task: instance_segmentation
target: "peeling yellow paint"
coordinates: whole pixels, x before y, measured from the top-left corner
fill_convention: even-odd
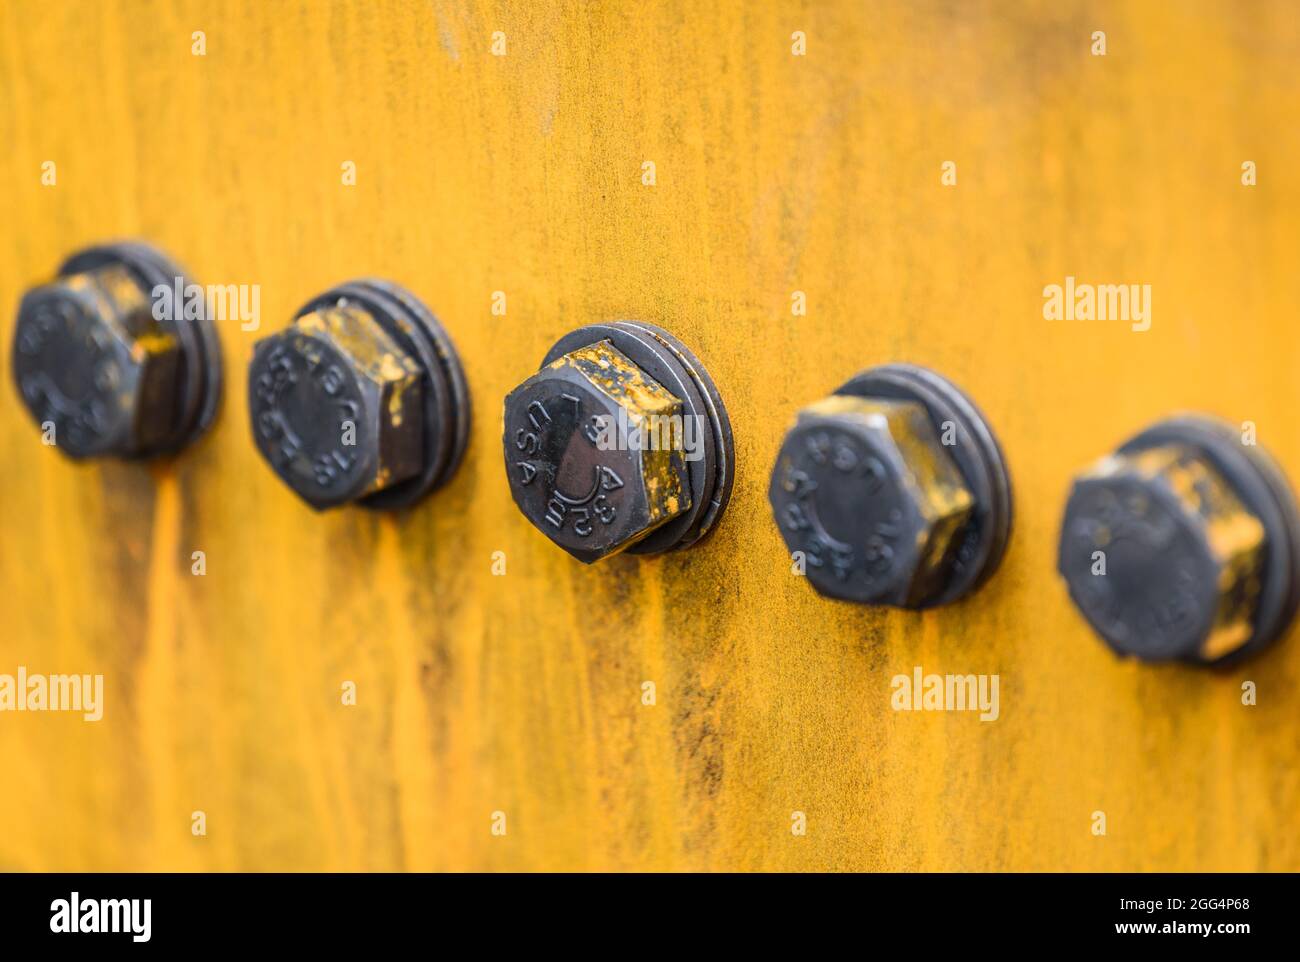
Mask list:
[[[379,384],[408,384],[420,377],[420,368],[364,309],[353,305],[340,305],[310,312],[295,320],[294,327],[304,335],[321,337],[343,354],[358,372]]]

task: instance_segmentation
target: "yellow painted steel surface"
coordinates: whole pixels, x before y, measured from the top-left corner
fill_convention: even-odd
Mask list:
[[[0,487],[0,671],[104,673],[104,720],[44,712],[0,713],[0,867],[15,869],[1300,869],[1300,641],[1293,632],[1261,658],[1226,672],[1120,663],[1085,628],[1054,571],[1058,522],[1071,475],[1154,418],[1184,408],[1255,422],[1261,443],[1300,478],[1299,399],[1300,13],[1281,3],[334,3],[9,0],[0,4],[0,352],[4,363]],[[828,603],[794,575],[765,503],[768,472],[789,419],[862,367],[900,359],[936,367],[971,392],[997,429],[1015,475],[1018,520],[1003,568],[980,593],[949,609],[916,614]],[[731,410],[739,467],[733,503],[710,539],[686,553],[581,566],[551,544],[514,509],[502,471],[500,400],[569,328],[623,316],[665,325],[703,358]],[[440,315],[462,352],[477,413],[466,463],[447,489],[396,518],[356,508],[314,515],[257,459],[247,422],[245,370],[253,342],[330,284],[372,274],[406,283]],[[41,442],[8,381],[14,304],[77,247],[123,236],[151,240],[208,284],[260,284],[261,331],[221,322],[228,388],[215,430],[170,462],[72,464]],[[1000,717],[890,710],[890,678],[923,670],[1000,675]],[[1077,282],[1151,284],[1151,323],[1044,320],[1044,286]],[[1245,680],[1256,682],[1258,705],[1241,704]]]

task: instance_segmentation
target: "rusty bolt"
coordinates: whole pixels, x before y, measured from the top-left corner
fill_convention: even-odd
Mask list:
[[[625,550],[646,554],[688,546],[703,536],[721,513],[729,495],[734,459],[729,426],[721,400],[702,366],[679,341],[658,328],[635,322],[615,322],[574,331],[554,347],[539,371],[506,396],[504,411],[505,467],[514,499],[526,518],[576,559],[588,564]]]
[[[423,306],[401,288],[378,281],[362,281],[337,288],[303,307],[289,327],[257,342],[249,372],[250,417],[257,448],[285,483],[317,511],[355,501],[382,507],[407,505],[446,479],[459,459],[468,427],[468,398],[458,360],[443,330]]]
[[[1058,563],[1073,602],[1105,642],[1118,654],[1155,662],[1175,660],[1210,663],[1245,655],[1276,637],[1294,614],[1297,594],[1296,544],[1300,544],[1294,501],[1279,469],[1258,447],[1244,444],[1232,427],[1204,417],[1183,417],[1159,424],[1085,470],[1075,479],[1062,526]]]
[[[646,450],[613,444],[620,416],[635,429],[649,429],[652,419],[676,419],[680,424],[683,402],[643,372],[606,340],[569,352],[515,389],[506,400],[507,422],[514,428],[507,442],[512,482],[526,512],[563,548],[588,563],[622,550],[691,507],[691,497],[682,452],[668,447]]]
[[[56,280],[32,289],[22,298],[15,333],[12,370],[21,396],[36,422],[51,433],[58,448],[73,458],[105,456],[144,457],[176,449],[202,431],[213,418],[219,390],[219,350],[212,327],[205,319],[176,318],[172,309],[155,310],[151,292],[158,286],[187,285],[180,271],[158,253],[141,245],[119,244],[83,251],[67,261]]]
[[[834,394],[803,409],[783,441],[770,484],[769,497],[779,531],[813,587],[822,595],[863,604],[922,608],[954,600],[983,582],[1000,560],[1010,529],[1010,488],[1001,454],[980,413],[954,386],[931,371],[906,365],[892,365],[864,372]]]

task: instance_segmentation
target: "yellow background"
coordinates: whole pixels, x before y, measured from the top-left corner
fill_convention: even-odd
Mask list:
[[[189,2],[10,0],[0,4],[0,358],[8,375],[14,304],[76,248],[105,239],[141,237],[172,253],[203,283],[261,284],[262,331],[220,324],[229,387],[214,431],[171,463],[74,465],[42,444],[9,382],[0,393],[1,671],[104,673],[105,720],[33,713],[0,715],[0,867],[14,869],[1300,869],[1300,645],[1294,636],[1231,673],[1117,662],[1074,613],[1054,569],[1058,522],[1071,474],[1152,419],[1185,408],[1256,422],[1260,441],[1300,478],[1296,259],[1300,253],[1300,22],[1289,3],[671,3]],[[965,387],[989,415],[1008,454],[1019,499],[1011,549],[997,578],[966,603],[922,615],[828,603],[794,575],[765,503],[769,468],[792,413],[863,367],[891,360],[930,364]],[[569,328],[624,316],[666,325],[699,354],[720,386],[734,423],[739,470],[733,501],[713,537],[687,553],[580,566],[529,526],[511,502],[500,461],[500,400]],[[246,419],[245,373],[253,342],[330,284],[366,274],[393,278],[423,296],[454,335],[477,410],[468,459],[450,487],[400,517],[352,509],[313,515],[256,456]],[[1001,718],[890,711],[889,677],[924,670],[1001,674]],[[1041,289],[1070,274],[1083,282],[1152,284],[1153,329],[1138,335],[1119,322],[1045,322]],[[1244,679],[1258,683],[1258,707],[1241,706]],[[790,315],[793,290],[807,292],[807,317]],[[190,834],[192,811],[207,812],[207,837]],[[791,56],[792,31],[807,32],[807,56]],[[1092,31],[1106,31],[1108,55],[1091,56]],[[1243,161],[1258,164],[1258,187],[1241,185]],[[339,704],[343,681],[356,681],[358,705]],[[57,162],[57,186],[40,184],[43,161]],[[957,163],[958,186],[940,185],[945,160]],[[507,576],[491,576],[492,552],[506,552]],[[658,704],[641,705],[642,681],[657,683]],[[492,812],[506,812],[508,835],[490,834]],[[807,813],[807,836],[791,834],[791,812]],[[490,55],[494,30],[507,34],[507,56]],[[190,575],[194,550],[206,552],[207,576]],[[496,290],[508,295],[506,317],[489,313]],[[1092,812],[1106,812],[1108,835],[1092,835]],[[206,56],[191,54],[193,31],[206,31]],[[657,185],[641,185],[643,161],[656,163]],[[357,186],[340,184],[346,160],[357,164]]]

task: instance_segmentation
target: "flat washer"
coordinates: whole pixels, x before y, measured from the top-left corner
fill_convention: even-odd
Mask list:
[[[437,360],[451,392],[452,406],[452,446],[446,462],[433,488],[441,487],[458,469],[468,444],[472,414],[472,404],[466,377],[455,345],[445,328],[429,308],[407,289],[393,282],[371,277],[358,282],[385,293],[400,302],[415,320],[420,328],[433,342]]]
[[[195,381],[200,385],[201,400],[199,404],[195,432],[202,431],[214,420],[222,386],[221,346],[212,318],[207,317],[205,311],[204,316],[194,321],[178,324],[179,332],[182,338],[189,338],[197,360],[193,367],[199,374]],[[142,242],[128,241],[112,245],[123,252],[124,260],[129,260],[134,256],[153,265],[161,278],[158,282],[173,286],[176,277],[181,277],[184,286],[193,280],[185,270],[160,251]],[[178,442],[178,446],[188,442],[188,437]]]
[[[719,391],[702,363],[678,338],[662,328],[643,322],[616,322],[638,327],[657,339],[671,350],[692,378],[703,397],[710,423],[716,477],[706,512],[674,547],[679,548],[688,547],[707,535],[729,502],[735,479],[735,462],[734,439],[729,417]]]
[[[621,322],[592,324],[569,332],[552,347],[539,367],[539,371],[569,353],[605,339],[683,402],[683,416],[699,416],[704,407],[704,400],[690,375],[667,346],[647,332]],[[694,461],[683,460],[691,490],[692,504],[689,510],[662,525],[626,551],[638,554],[653,554],[676,549],[683,537],[706,512],[716,477],[715,459],[712,455],[713,438],[705,438],[705,457]]]

